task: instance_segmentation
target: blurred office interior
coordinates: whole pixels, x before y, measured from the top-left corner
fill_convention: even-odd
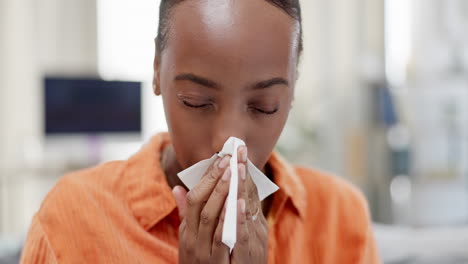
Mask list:
[[[362,190],[368,199],[380,252],[385,263],[468,263],[468,96],[468,0],[303,0],[304,51],[302,55],[294,105],[289,120],[276,149],[293,162],[331,172],[352,182]],[[30,222],[46,193],[64,173],[116,159],[126,159],[154,134],[167,129],[161,99],[153,95],[151,86],[155,36],[157,28],[159,0],[128,1],[124,0],[0,0],[0,263],[15,263]],[[80,113],[63,118],[64,113]]]

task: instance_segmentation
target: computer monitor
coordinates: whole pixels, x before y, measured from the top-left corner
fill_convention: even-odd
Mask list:
[[[142,85],[141,82],[126,81],[107,81],[96,78],[76,78],[46,77],[44,81],[45,131],[46,135],[65,134],[69,134],[136,133],[140,134],[142,129],[141,90]]]

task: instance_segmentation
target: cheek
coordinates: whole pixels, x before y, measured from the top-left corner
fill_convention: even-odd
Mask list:
[[[286,122],[289,113],[282,113],[268,121],[258,122],[253,125],[257,128],[251,131],[246,143],[248,147],[249,155],[249,159],[253,162],[255,166],[261,169],[264,167],[280,136]]]
[[[209,125],[202,117],[198,120],[183,107],[176,98],[167,94],[163,97],[166,119],[174,150],[176,154],[177,160],[182,167],[186,168],[201,160],[211,157],[214,153],[210,147]]]

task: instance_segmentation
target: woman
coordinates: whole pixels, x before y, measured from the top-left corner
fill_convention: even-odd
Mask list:
[[[70,174],[62,178],[47,196],[32,223],[22,257],[23,263],[295,263],[379,263],[365,200],[359,192],[341,180],[310,169],[294,167],[272,151],[286,122],[293,99],[299,57],[302,49],[302,37],[300,7],[297,0],[162,0],[160,8],[160,19],[154,66],[154,93],[163,97],[169,132],[156,135],[143,149],[128,160],[107,163],[94,168]],[[239,148],[239,188],[237,242],[232,252],[221,242],[221,229],[224,218],[223,208],[229,185],[229,156],[219,158],[209,169],[195,188],[187,192],[177,176],[178,172],[220,151],[224,143],[231,135],[244,140],[247,146]],[[255,186],[245,170],[248,158],[281,188],[265,201],[259,202]]]

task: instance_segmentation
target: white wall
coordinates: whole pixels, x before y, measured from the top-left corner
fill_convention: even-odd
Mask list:
[[[2,96],[0,100],[2,107],[0,123],[3,135],[0,139],[0,160],[9,166],[16,167],[21,163],[27,150],[23,148],[33,142],[41,142],[42,134],[42,77],[46,74],[66,75],[71,74],[97,74],[96,6],[94,0],[44,0],[40,1],[26,0],[3,0],[1,9],[2,25],[1,35],[3,47],[0,51],[2,55],[0,63],[3,77],[0,81]]]
[[[351,178],[358,183],[365,182],[367,173],[365,159],[353,160],[352,153],[362,152],[366,155],[366,136],[369,119],[369,105],[370,83],[383,80],[384,47],[383,22],[383,0],[306,0],[301,2],[303,11],[304,43],[304,51],[300,67],[300,75],[296,88],[296,96],[291,118],[283,138],[285,147],[290,144],[286,141],[294,142],[295,128],[302,125],[312,132],[318,132],[315,145],[311,142],[304,144],[299,140],[297,149],[291,148],[291,155],[298,153],[295,161],[309,165],[317,165],[326,169]],[[313,150],[304,155],[300,151],[305,145]],[[359,163],[355,166],[349,165]]]
[[[6,17],[4,13],[6,9],[6,1],[0,1],[0,57],[3,57],[6,48],[5,45],[5,41],[6,37],[4,33],[6,25]],[[0,61],[0,81],[5,79],[6,67],[6,63]],[[6,111],[6,108],[4,104],[0,103],[0,122],[3,122],[5,118],[4,116]],[[0,98],[6,98],[6,88],[3,87],[3,83],[0,83]],[[5,135],[4,128],[5,125],[0,125],[0,138],[4,138]],[[2,168],[4,163],[3,158],[4,153],[0,149],[0,168]],[[2,174],[0,170],[0,177]],[[0,123],[1,124],[5,123]]]
[[[108,79],[134,79],[143,82],[142,100],[143,110],[143,140],[146,141],[153,135],[158,132],[167,130],[161,97],[155,96],[152,91],[153,63],[155,49],[154,42],[157,31],[159,11],[159,0],[141,0],[137,1],[119,0],[98,0],[98,30],[99,72],[102,77]]]
[[[1,99],[2,111],[1,121],[3,135],[1,145],[1,160],[6,164],[17,164],[18,157],[21,153],[19,144],[27,138],[38,136],[38,113],[39,105],[36,99],[38,94],[37,85],[38,85],[37,72],[37,66],[35,58],[34,43],[34,31],[31,26],[33,23],[33,11],[28,0],[20,0],[18,1],[3,1],[3,7],[1,10],[3,19],[2,24],[3,49],[1,51],[2,76],[1,83],[2,95]]]
[[[97,15],[96,0],[42,0],[40,1],[30,1],[34,12],[34,35],[37,45],[36,51],[38,63],[41,73],[52,74],[65,74],[97,75],[98,54],[97,44]]]
[[[35,201],[42,199],[42,189],[36,189],[37,193],[31,192],[32,188],[20,179],[30,173],[29,169],[34,168],[41,159],[43,143],[42,123],[42,77],[46,74],[66,75],[70,74],[97,75],[96,5],[94,0],[1,0],[0,6],[0,104],[0,230],[4,232],[23,232],[36,208]]]

